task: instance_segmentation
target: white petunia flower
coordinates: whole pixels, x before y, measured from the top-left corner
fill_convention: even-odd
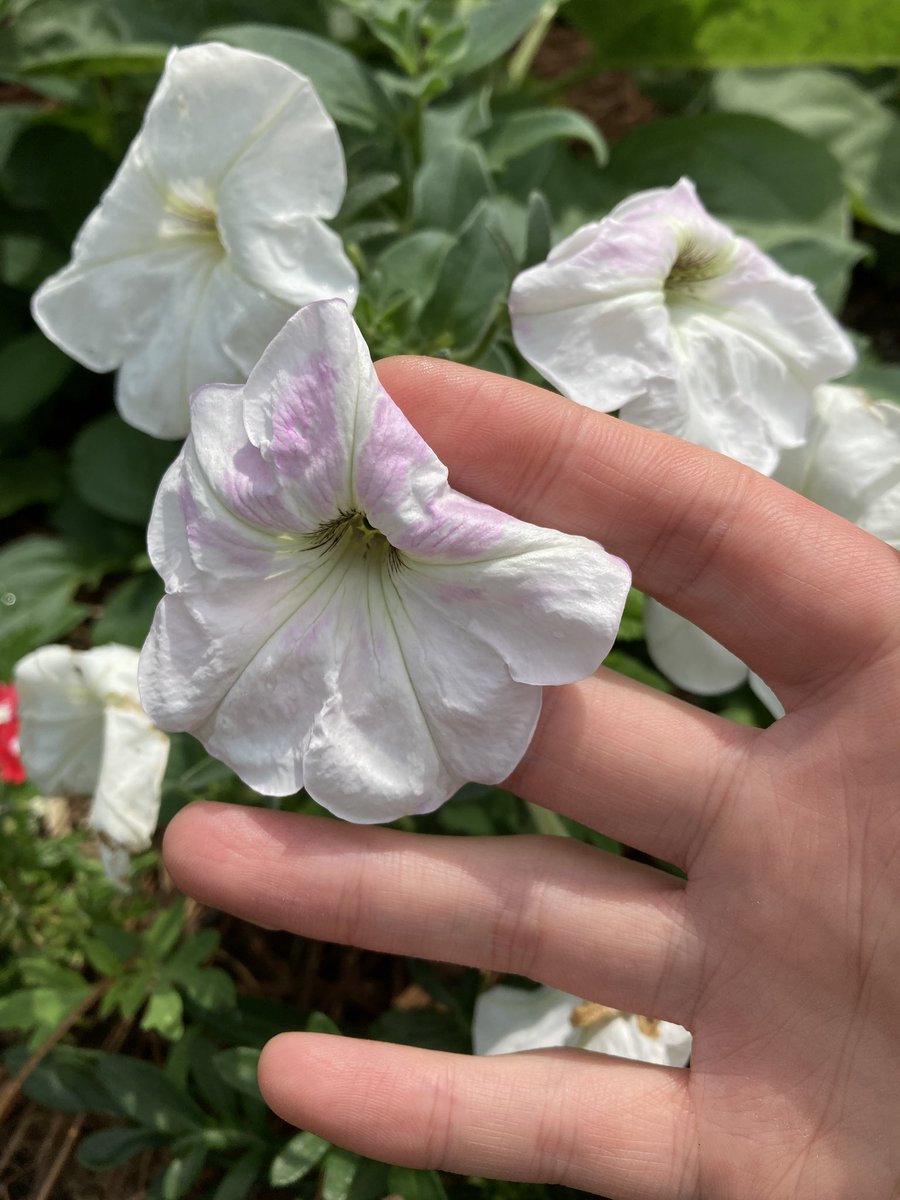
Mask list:
[[[611,647],[628,589],[629,569],[593,542],[523,523],[449,489],[445,469],[381,387],[361,336],[342,301],[325,301],[303,308],[274,340],[243,388],[204,387],[192,399],[192,434],[163,480],[150,524],[149,552],[167,586],[141,659],[141,694],[148,712],[165,729],[189,731],[256,790],[280,796],[304,787],[320,804],[349,819],[371,823],[434,809],[466,781],[500,782],[520,760],[535,729],[543,685],[569,682],[592,674]]]
[[[683,178],[676,186],[640,192],[616,206],[605,219],[585,226],[555,247],[546,261],[521,273],[513,283],[509,302],[514,338],[523,356],[567,397],[599,411],[619,410],[623,419],[710,447],[769,475],[775,467],[781,450],[802,444],[811,408],[812,388],[850,371],[855,359],[853,347],[804,279],[788,275],[750,242],[707,214],[690,179]]]
[[[344,158],[337,131],[309,81],[285,65],[259,54],[212,43],[172,51],[139,133],[100,204],[77,235],[70,264],[44,282],[33,298],[33,316],[45,335],[82,364],[98,372],[119,368],[115,401],[128,423],[158,437],[182,438],[189,429],[188,397],[195,388],[210,381],[242,382],[272,337],[300,305],[327,296],[355,299],[358,280],[339,239],[321,220],[337,214],[346,186]]]
[[[814,418],[806,445],[784,453],[773,478],[900,550],[900,407],[885,401],[873,402],[864,390],[832,384],[816,389]],[[733,689],[747,681],[776,718],[785,712],[769,687],[746,667],[741,660],[692,623],[648,597],[644,611],[647,649],[656,666],[678,686],[699,695],[716,695]]]
[[[168,757],[169,741],[141,708],[137,690],[138,652],[130,647],[112,644],[81,652],[64,645],[45,645],[17,662],[14,673],[19,699],[21,757],[29,780],[46,793],[59,796],[92,796],[87,825],[100,836],[102,861],[114,882],[122,883],[130,854],[146,849],[157,823],[162,783]]]
[[[573,1047],[646,1062],[677,1067],[685,1067],[691,1056],[692,1036],[682,1026],[625,1012],[599,1004],[583,1001],[572,995],[544,986],[530,991],[498,984],[488,989],[476,999],[472,1032],[474,1053],[478,1055],[493,1055],[555,1047]]]

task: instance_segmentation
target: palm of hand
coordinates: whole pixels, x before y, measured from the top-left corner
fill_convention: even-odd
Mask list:
[[[766,731],[746,729],[606,671],[581,684],[547,691],[540,729],[510,784],[518,793],[686,868],[688,882],[561,838],[431,839],[277,813],[198,806],[170,826],[166,852],[174,876],[194,896],[254,920],[313,936],[525,974],[590,999],[684,1024],[696,1035],[691,1070],[677,1071],[564,1050],[479,1060],[321,1035],[284,1035],[265,1049],[260,1078],[267,1099],[288,1119],[358,1151],[390,1161],[512,1178],[556,1181],[625,1200],[846,1200],[900,1195],[898,1116],[900,970],[892,950],[900,935],[900,823],[894,762],[900,713],[900,627],[895,614],[900,561],[894,551],[763,478],[703,451],[580,409],[536,389],[447,364],[386,363],[387,386],[447,463],[457,487],[526,519],[598,538],[633,565],[637,584],[723,640],[774,687],[789,714]]]

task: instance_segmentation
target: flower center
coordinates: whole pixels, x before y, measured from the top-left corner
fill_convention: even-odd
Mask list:
[[[703,245],[690,235],[685,238],[680,247],[676,258],[664,282],[664,292],[675,300],[686,293],[691,293],[700,285],[711,281],[727,273],[730,257],[730,247]]]
[[[325,522],[309,537],[307,544],[309,548],[320,549],[323,554],[343,546],[365,559],[386,564],[390,571],[399,570],[404,564],[401,552],[389,542],[385,535],[370,523],[365,513],[357,510],[343,511],[336,518]]]
[[[189,194],[172,190],[168,193],[165,203],[165,229],[170,235],[185,236],[214,240],[221,247],[221,239],[218,226],[216,209],[212,196],[198,192]]]

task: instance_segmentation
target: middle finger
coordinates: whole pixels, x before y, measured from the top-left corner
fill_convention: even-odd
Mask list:
[[[684,885],[673,876],[568,839],[540,837],[461,838],[407,834],[383,828],[352,826],[321,818],[201,802],[181,811],[166,831],[166,863],[177,884],[200,901],[269,927],[395,954],[423,956],[527,976],[591,1000],[684,1024],[690,1021],[700,970],[700,944],[686,911]]]

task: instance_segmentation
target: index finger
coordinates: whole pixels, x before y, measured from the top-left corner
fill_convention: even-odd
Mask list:
[[[889,547],[778,484],[726,458],[683,441],[600,414],[533,385],[441,360],[393,357],[377,365],[383,385],[449,468],[452,484],[467,494],[532,522],[595,538],[631,565],[636,585],[705,629],[793,703],[900,642],[894,605],[900,576],[900,557]]]

